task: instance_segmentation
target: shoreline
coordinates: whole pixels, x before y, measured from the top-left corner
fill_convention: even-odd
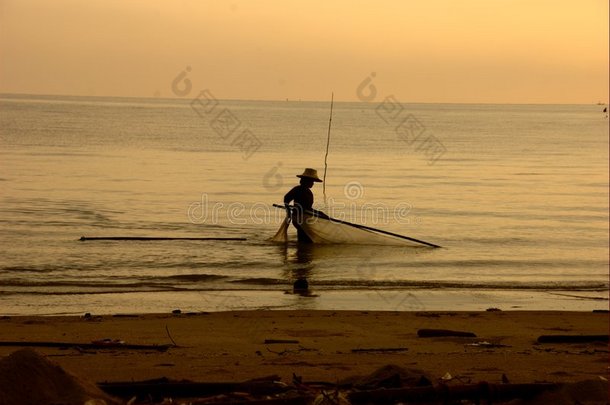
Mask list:
[[[609,335],[609,313],[562,311],[505,311],[473,312],[422,311],[406,312],[384,311],[259,311],[194,313],[75,317],[71,316],[44,317],[38,316],[0,317],[0,342],[72,342],[89,343],[101,339],[117,339],[133,345],[153,345],[178,344],[165,352],[112,347],[93,349],[65,348],[34,348],[73,373],[93,382],[136,381],[163,377],[196,381],[243,381],[268,375],[279,375],[288,384],[295,373],[305,381],[327,381],[333,383],[353,376],[368,375],[380,368],[391,364],[410,369],[420,369],[435,383],[448,373],[458,381],[500,383],[504,377],[512,383],[541,382],[573,382],[608,377],[608,343],[593,342],[567,343],[537,343],[538,337],[544,335]],[[427,328],[473,332],[477,337],[418,337],[418,330]],[[0,356],[5,357],[21,348],[16,346],[0,346]],[[265,344],[270,339],[286,342]]]
[[[348,310],[371,311],[484,311],[490,308],[498,308],[504,311],[588,311],[609,309],[608,291],[550,291],[528,290],[398,289],[326,290],[313,288],[306,296],[283,290],[231,290],[144,292],[129,292],[94,294],[16,294],[0,295],[1,316],[81,316],[88,312],[97,315],[111,315],[119,313],[153,314],[168,313],[176,309],[186,312],[218,312],[234,310],[328,310],[343,311]]]

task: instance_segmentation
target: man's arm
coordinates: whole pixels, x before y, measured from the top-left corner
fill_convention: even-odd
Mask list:
[[[286,205],[290,203],[294,198],[295,191],[298,186],[294,187],[284,196],[284,204]]]

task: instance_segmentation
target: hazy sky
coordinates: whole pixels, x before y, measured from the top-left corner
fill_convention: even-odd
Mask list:
[[[357,101],[357,86],[373,72],[378,99],[392,94],[402,102],[583,103],[608,102],[608,0],[320,0],[295,1],[287,0],[0,0],[0,93],[177,97],[171,88],[172,80],[186,68],[194,90],[207,88],[219,99],[283,99],[328,100],[332,90],[338,100]]]

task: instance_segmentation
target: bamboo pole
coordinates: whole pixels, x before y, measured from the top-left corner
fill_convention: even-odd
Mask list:
[[[80,241],[98,241],[103,240],[126,241],[157,241],[180,240],[209,241],[244,241],[248,239],[239,237],[132,237],[122,236],[104,237],[106,236],[98,237],[91,237],[81,236]]]
[[[326,149],[324,161],[324,166],[323,185],[322,183],[323,188],[324,204],[327,205],[326,188],[326,180],[327,166],[327,161],[329,150],[330,137],[332,118],[333,107],[334,97],[334,91],[331,95],[331,101],[329,121],[328,128]]]

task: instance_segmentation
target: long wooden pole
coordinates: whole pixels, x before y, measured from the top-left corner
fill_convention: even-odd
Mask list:
[[[304,212],[319,218],[326,219],[330,221],[343,224],[357,228],[388,235],[408,240],[436,248],[440,248],[441,246],[406,236],[362,225],[352,223],[345,221],[332,218],[320,213],[316,211],[305,210]],[[286,209],[286,206],[277,204],[273,204],[273,206],[279,208]],[[294,208],[293,206],[288,208]]]
[[[157,241],[180,240],[185,240],[208,241],[243,241],[247,240],[246,238],[236,237],[128,237],[124,236],[104,237],[91,237],[81,236],[80,241],[112,240],[117,241]]]
[[[85,343],[71,342],[27,341],[0,341],[0,347],[34,347],[57,348],[71,348],[78,347],[84,349],[110,349],[114,350],[118,349],[135,350],[150,350],[165,351],[175,346],[166,344],[162,345],[150,345],[128,344],[109,342],[111,343]]]
[[[334,93],[335,92],[331,93],[331,103],[329,121],[327,138],[327,142],[325,155],[324,162],[323,188],[324,201],[325,205],[327,204],[326,189],[326,185],[327,163],[327,159],[329,151],[330,135],[332,119],[332,115],[334,98]]]

